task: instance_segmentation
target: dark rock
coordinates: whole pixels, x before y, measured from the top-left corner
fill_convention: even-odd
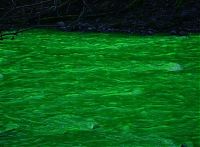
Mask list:
[[[108,32],[114,32],[115,30],[118,31],[116,29],[110,28],[105,28],[105,30],[103,31]]]
[[[56,25],[58,29],[66,30],[66,26],[64,22],[62,21],[58,22],[57,21]]]
[[[78,29],[79,31],[88,32],[96,31],[96,27],[89,23],[79,23],[78,25]]]
[[[147,35],[152,35],[156,32],[154,30],[150,29],[147,31]]]
[[[95,124],[92,126],[92,130],[93,128],[94,130],[100,128],[101,126],[97,124]]]
[[[182,144],[181,147],[187,147],[187,145],[186,144]]]
[[[65,27],[65,23],[62,21],[58,22],[55,24],[59,27]]]
[[[123,30],[127,33],[131,33],[134,32],[130,29]]]
[[[73,29],[74,28],[70,25],[67,25],[65,30],[68,31],[72,31]]]
[[[178,35],[183,36],[188,34],[184,31],[180,31]]]
[[[172,35],[177,35],[177,31],[175,30],[171,30],[170,33]]]
[[[105,24],[104,26],[104,24],[100,24],[97,29],[99,33],[100,32],[113,32],[114,30],[114,28],[110,27],[110,26]]]

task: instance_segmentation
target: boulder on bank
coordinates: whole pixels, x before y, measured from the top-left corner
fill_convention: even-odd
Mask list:
[[[59,29],[65,30],[66,28],[65,22],[61,21],[60,21],[56,23],[56,27]]]

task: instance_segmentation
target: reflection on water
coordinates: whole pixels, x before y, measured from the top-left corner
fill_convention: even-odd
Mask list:
[[[184,143],[191,147],[200,146],[200,132],[199,97],[200,63],[198,58],[200,57],[200,44],[198,35],[194,35],[186,37],[166,36],[131,36],[118,34],[72,33],[57,32],[52,30],[33,30],[20,35],[14,40],[5,40],[0,42],[0,80],[1,116],[0,141],[3,146],[97,146],[121,146],[127,147],[132,146],[169,147],[177,147]]]

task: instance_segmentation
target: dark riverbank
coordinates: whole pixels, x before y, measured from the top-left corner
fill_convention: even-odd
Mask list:
[[[83,13],[77,18],[69,20],[64,17],[60,17],[59,20],[65,22],[65,27],[62,23],[61,28],[67,31],[74,31],[97,32],[121,32],[138,34],[147,35],[151,35],[155,33],[165,33],[175,35],[185,35],[188,33],[200,33],[200,5],[198,1],[180,1],[179,3],[171,0],[167,1],[155,1],[151,0],[141,1],[135,1],[135,3],[131,5],[131,0],[125,2],[123,1],[117,1],[111,0],[109,1],[102,1],[96,4],[87,5]],[[82,5],[78,3],[74,3],[69,10],[72,14],[75,14],[82,10]],[[129,5],[126,4],[130,3]]]
[[[165,33],[175,35],[185,35],[189,33],[200,33],[200,2],[196,0],[148,0],[129,0],[125,1],[119,0],[118,1],[112,0],[68,0],[70,1],[62,0],[56,0],[56,3],[52,0],[37,3],[29,2],[23,0],[19,3],[17,2],[12,4],[5,1],[4,6],[0,7],[0,27],[0,31],[10,28],[16,28],[30,26],[42,25],[46,27],[46,25],[55,26],[65,31],[97,32],[121,32],[145,35],[151,35],[157,33]]]

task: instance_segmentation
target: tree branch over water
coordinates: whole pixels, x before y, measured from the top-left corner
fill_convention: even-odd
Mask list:
[[[4,7],[2,8],[0,8],[0,37],[1,41],[4,37],[4,36],[11,35],[15,35],[20,31],[23,29],[24,30],[31,27],[38,26],[40,23],[41,18],[45,17],[51,13],[53,14],[56,11],[62,6],[67,4],[67,0],[62,3],[61,4],[60,0],[47,0],[43,1],[39,0],[35,0],[30,2],[22,1],[20,2],[16,0],[12,0],[7,2],[5,0]],[[12,31],[15,30],[14,32]],[[6,31],[7,33],[4,32]],[[9,30],[9,34],[8,32]]]

